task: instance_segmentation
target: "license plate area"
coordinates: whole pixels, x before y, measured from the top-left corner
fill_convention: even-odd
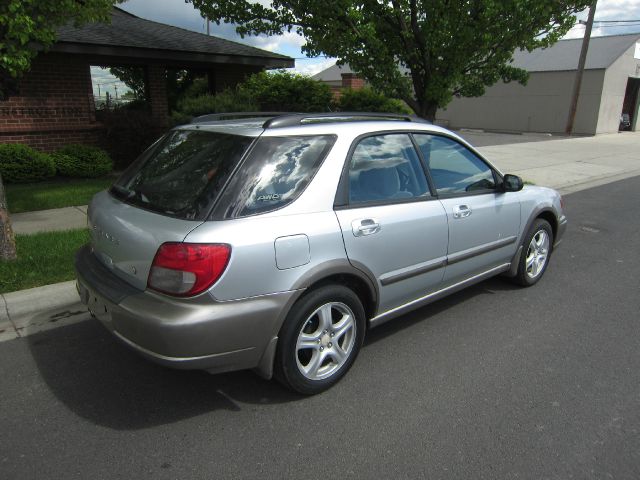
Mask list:
[[[79,281],[77,283],[77,289],[82,303],[87,306],[88,309],[91,314],[103,323],[110,325],[111,323],[111,314],[106,304],[99,295],[96,294],[91,290]]]

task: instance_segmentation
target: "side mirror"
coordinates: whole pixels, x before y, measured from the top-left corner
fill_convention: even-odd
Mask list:
[[[510,174],[505,174],[503,178],[503,192],[514,192],[522,190],[523,186],[523,180],[519,176]]]

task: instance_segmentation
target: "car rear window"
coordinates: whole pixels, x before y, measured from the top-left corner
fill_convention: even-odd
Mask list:
[[[206,216],[213,202],[236,166],[255,138],[235,135],[193,130],[176,130],[169,133],[139,158],[114,185],[111,190],[112,194],[124,201],[153,211],[184,219],[201,219]]]
[[[294,201],[305,189],[335,142],[336,137],[332,135],[308,136],[260,137],[253,146],[242,166],[232,178],[217,204],[214,218],[238,218],[263,213],[281,208]]]

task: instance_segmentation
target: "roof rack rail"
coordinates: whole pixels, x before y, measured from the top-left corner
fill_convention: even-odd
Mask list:
[[[334,122],[387,120],[426,123],[430,122],[414,115],[386,113],[364,112],[329,112],[327,113],[301,113],[275,116],[266,121],[263,125],[263,129],[273,128],[294,126],[307,123],[313,123]]]
[[[203,123],[208,122],[228,120],[248,118],[274,117],[292,115],[298,114],[295,112],[229,112],[225,113],[219,113],[207,114],[196,117],[193,118],[190,123]]]

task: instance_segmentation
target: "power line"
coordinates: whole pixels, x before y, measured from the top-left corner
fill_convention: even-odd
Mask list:
[[[621,28],[633,26],[638,26],[640,25],[640,21],[637,21],[637,23],[632,23],[621,25],[598,25],[595,27],[600,29],[603,28],[614,28],[616,27]]]
[[[634,20],[604,20],[594,21],[594,23],[631,23],[640,22],[640,19],[636,19]]]

